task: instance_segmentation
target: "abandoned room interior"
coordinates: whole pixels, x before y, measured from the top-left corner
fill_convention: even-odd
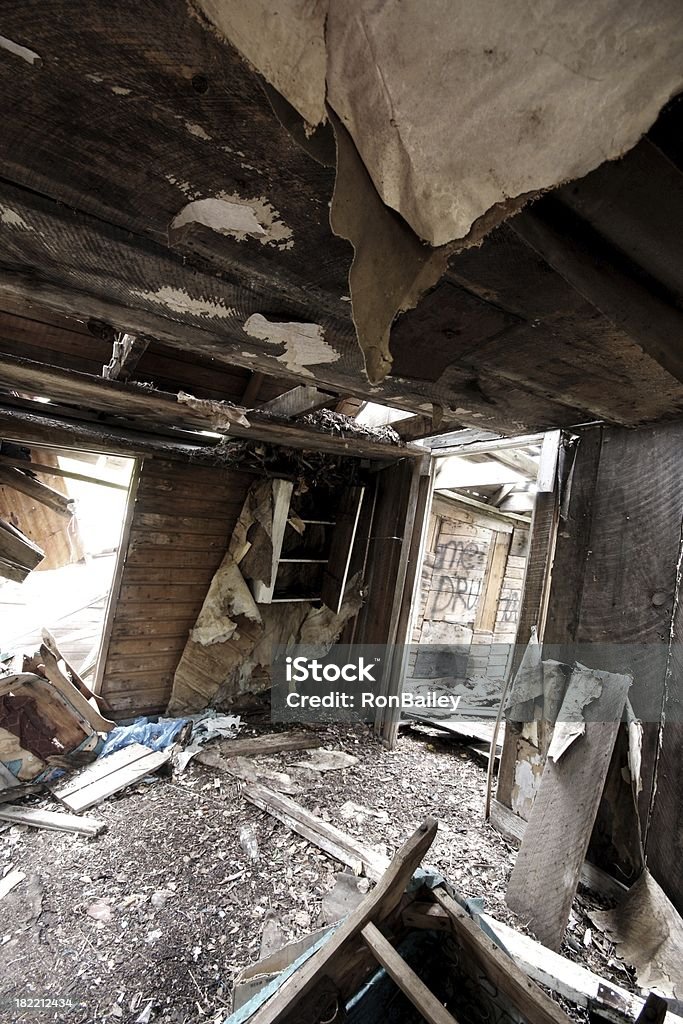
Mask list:
[[[683,8],[674,0],[483,1],[431,0],[185,0],[47,5],[2,5],[0,71],[0,1024],[38,1019],[129,1024],[333,1024],[371,1022],[450,1024],[683,1024]]]

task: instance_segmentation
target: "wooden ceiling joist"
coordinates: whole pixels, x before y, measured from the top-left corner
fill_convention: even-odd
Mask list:
[[[12,488],[25,494],[59,514],[69,518],[74,514],[75,508],[73,499],[41,482],[20,469],[0,465],[0,485]],[[30,468],[27,462],[25,467]]]
[[[28,470],[36,474],[75,480],[79,482],[89,483],[113,489],[128,491],[128,486],[98,477],[64,469],[58,466],[48,466],[35,462],[13,458],[0,454],[0,467]],[[73,457],[74,452],[68,454]]]
[[[251,411],[245,426],[245,410],[232,404],[198,399],[189,404],[179,403],[178,396],[147,388],[94,377],[24,360],[6,357],[0,364],[0,385],[8,389],[55,399],[59,402],[125,419],[129,425],[145,431],[146,425],[171,429],[178,427],[196,431],[213,431],[236,438],[269,442],[277,445],[384,461],[406,457],[421,457],[425,452],[410,446],[400,447],[356,435],[330,434],[306,425],[284,421]],[[9,395],[4,404],[11,405],[12,401]]]

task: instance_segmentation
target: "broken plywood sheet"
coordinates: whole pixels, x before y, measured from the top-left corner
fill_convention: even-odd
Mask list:
[[[80,813],[96,805],[142,779],[147,775],[155,772],[171,759],[172,753],[171,749],[160,751],[154,751],[147,754],[105,776],[62,798],[62,803],[74,813]]]
[[[25,672],[3,677],[0,681],[0,760],[9,767],[19,781],[31,781],[49,770],[57,757],[61,759],[86,754],[97,746],[99,738],[89,719],[102,721],[72,683],[65,680],[58,684],[35,673]]]
[[[594,911],[590,915],[595,924],[615,943],[618,955],[635,967],[639,986],[645,990],[652,990],[665,997],[683,999],[683,920],[650,873],[646,869],[624,899],[615,909],[606,912]]]
[[[323,120],[325,97],[351,135],[383,202],[401,214],[419,237],[436,246],[455,240],[476,240],[515,210],[519,199],[582,176],[606,160],[615,159],[632,147],[654,122],[662,106],[683,87],[680,53],[683,40],[683,12],[676,0],[581,0],[569,6],[561,0],[539,0],[531,14],[523,0],[490,0],[476,5],[460,0],[339,0],[335,3],[289,0],[275,10],[264,0],[246,6],[237,0],[199,0],[200,8],[217,29],[313,126]]]
[[[601,684],[601,695],[591,704],[591,714],[584,734],[571,745],[557,762],[548,758],[506,893],[506,902],[529,926],[543,943],[553,949],[558,949],[563,936],[597,813],[628,692],[632,680],[630,676],[578,668],[583,673],[592,671]]]

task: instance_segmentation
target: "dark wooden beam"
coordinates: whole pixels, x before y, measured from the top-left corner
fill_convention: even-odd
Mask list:
[[[30,471],[38,474],[75,480],[81,482],[94,484],[112,489],[128,491],[128,485],[121,484],[101,478],[66,470],[56,466],[49,466],[30,461],[13,458],[0,454],[0,466]],[[69,453],[72,457],[74,453]]]
[[[257,400],[260,391],[265,379],[265,375],[260,372],[252,372],[241,398],[241,404],[248,407]]]
[[[0,466],[0,485],[12,488],[25,494],[59,514],[69,518],[74,514],[75,508],[74,501],[61,492],[54,489],[28,475],[20,469]]]
[[[283,421],[250,410],[247,423],[244,409],[226,402],[190,398],[181,402],[178,396],[134,385],[128,385],[25,360],[6,357],[0,363],[0,384],[9,389],[47,397],[65,403],[126,419],[139,429],[145,430],[146,425],[215,431],[235,438],[264,441],[277,445],[384,461],[424,455],[421,450],[375,441],[350,433],[346,437],[341,432],[329,434],[309,426]]]
[[[38,565],[44,556],[44,551],[14,526],[0,518],[0,557],[5,565],[9,565],[21,570],[26,570],[25,575]]]
[[[7,440],[50,447],[56,445],[64,452],[79,451],[131,456],[156,457],[171,460],[207,463],[216,462],[211,450],[215,447],[215,440],[189,435],[178,430],[176,438],[147,432],[116,423],[78,419],[77,410],[71,418],[63,414],[45,413],[46,405],[38,406],[35,413],[26,409],[0,404],[0,437]]]
[[[622,330],[650,356],[678,381],[683,381],[683,312],[648,284],[636,267],[599,235],[597,231],[550,196],[509,220],[511,229],[540,255],[613,324]]]

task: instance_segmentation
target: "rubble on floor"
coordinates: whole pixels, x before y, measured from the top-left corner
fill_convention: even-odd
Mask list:
[[[54,1018],[80,1023],[110,1019],[185,1022],[224,1021],[231,1010],[234,983],[256,988],[257,962],[265,955],[276,955],[274,974],[287,956],[276,949],[294,941],[300,954],[308,939],[376,892],[393,855],[426,814],[439,818],[439,828],[428,855],[433,871],[448,880],[465,903],[485,895],[487,912],[477,922],[493,930],[521,969],[550,989],[574,1020],[583,1020],[609,996],[608,1018],[620,1023],[636,1015],[639,1005],[633,971],[620,960],[611,939],[598,931],[588,915],[611,908],[612,902],[580,888],[559,957],[530,940],[505,904],[505,887],[516,856],[512,847],[482,818],[485,773],[452,738],[403,736],[391,753],[375,742],[368,728],[317,728],[296,733],[278,732],[213,739],[181,773],[136,777],[124,792],[97,804],[98,836],[47,831],[8,821],[0,824],[0,892],[9,889],[0,901],[0,998],[45,993],[57,975],[74,1008]],[[340,755],[346,766],[323,772],[307,769],[311,748]],[[45,814],[53,809],[42,795],[11,805],[24,813]],[[287,778],[296,788],[287,795],[277,791],[273,782]],[[141,753],[129,744],[110,758]],[[443,907],[425,911],[440,918],[434,928],[443,928]],[[62,779],[62,792],[76,780]]]

